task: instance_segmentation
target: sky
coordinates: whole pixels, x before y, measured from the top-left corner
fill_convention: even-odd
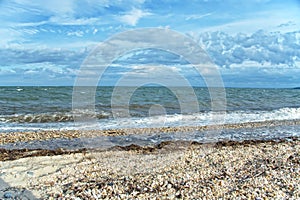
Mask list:
[[[73,85],[84,61],[99,44],[120,33],[141,28],[160,28],[174,30],[195,41],[209,55],[221,74],[225,87],[300,87],[300,0],[246,0],[242,1],[232,0],[193,0],[189,1],[165,0],[160,1],[148,0],[83,0],[79,1],[71,0],[53,0],[49,1],[31,0],[0,0],[0,85],[4,86],[47,85]],[[146,76],[159,74],[158,79],[166,78],[175,83],[179,73],[194,86],[205,86],[198,72],[182,56],[160,49],[140,49],[131,51],[115,59],[99,80],[99,85],[117,85],[119,79],[126,74],[134,74],[131,83],[138,82]]]

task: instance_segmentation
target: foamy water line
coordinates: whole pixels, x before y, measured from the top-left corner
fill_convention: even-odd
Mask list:
[[[52,115],[48,114],[43,115],[41,114],[37,115],[34,122],[27,122],[21,118],[27,118],[31,119],[35,117],[33,115],[15,116],[10,116],[10,121],[6,120],[0,120],[1,128],[1,132],[26,131],[51,130],[67,130],[90,129],[95,129],[104,130],[109,129],[132,128],[164,127],[189,126],[201,126],[221,124],[237,124],[241,123],[254,122],[289,120],[300,120],[300,108],[283,108],[269,111],[229,111],[226,113],[211,112],[206,112],[187,114],[177,114],[156,116],[144,117],[118,118],[118,119],[109,118],[103,113],[94,114],[89,116],[96,119],[95,123],[90,124],[84,121],[73,122],[73,116],[70,112],[65,115],[60,115],[56,113]],[[60,118],[63,119],[65,118],[69,120],[55,120]],[[44,122],[43,121],[43,117],[45,117]],[[13,119],[19,119],[14,121]]]

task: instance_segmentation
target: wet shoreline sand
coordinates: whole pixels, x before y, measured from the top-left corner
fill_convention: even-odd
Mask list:
[[[74,154],[78,153],[85,154],[93,152],[94,153],[120,151],[134,151],[145,154],[150,153],[158,153],[162,150],[174,152],[183,148],[187,148],[190,146],[207,146],[211,147],[230,146],[234,146],[257,145],[263,143],[268,143],[274,145],[276,144],[300,141],[300,138],[296,137],[289,137],[287,138],[283,138],[275,140],[257,140],[229,141],[220,141],[213,143],[204,143],[193,141],[164,141],[159,143],[155,145],[150,145],[144,146],[133,144],[125,146],[121,146],[117,145],[109,148],[103,149],[92,149],[82,148],[73,150],[60,148],[56,149],[8,149],[0,148],[0,161],[4,161],[17,160],[22,158],[42,156],[46,156],[67,155]]]
[[[47,150],[1,150],[0,177],[13,189],[20,190],[25,188],[33,193],[36,197],[43,199],[59,198],[70,199],[77,197],[84,199],[127,199],[134,198],[145,199],[149,198],[160,199],[200,199],[205,197],[209,199],[222,198],[226,199],[239,198],[261,199],[266,198],[277,199],[300,198],[300,139],[295,137],[275,141],[255,140],[245,141],[226,141],[213,144],[203,144],[195,142],[164,142],[152,147],[143,147],[135,145],[111,148],[107,151],[97,151],[91,152],[84,149],[74,152],[61,149],[53,151]],[[22,191],[15,195],[22,196]],[[2,156],[6,153],[9,157]],[[1,199],[4,192],[0,193]]]
[[[85,137],[110,136],[118,136],[139,134],[158,133],[174,133],[179,132],[204,131],[211,130],[234,129],[250,128],[269,127],[274,127],[283,125],[287,126],[300,125],[300,120],[285,120],[277,121],[269,120],[271,121],[255,122],[250,122],[234,124],[213,125],[201,126],[183,126],[171,127],[149,128],[134,128],[120,129],[98,130],[43,130],[31,132],[16,132],[0,133],[0,145],[3,144],[21,142],[25,142],[39,140],[45,140],[58,138],[62,138],[71,139]]]

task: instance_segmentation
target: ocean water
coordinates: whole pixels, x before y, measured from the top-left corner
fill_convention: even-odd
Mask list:
[[[196,126],[212,125],[217,123],[234,124],[253,122],[262,122],[286,120],[300,120],[300,89],[256,89],[226,88],[226,109],[216,110],[212,111],[212,101],[208,88],[193,88],[193,93],[186,92],[184,100],[186,105],[195,105],[196,102],[200,110],[188,110],[182,111],[181,104],[183,100],[177,98],[173,91],[175,90],[182,90],[187,91],[187,88],[181,88],[151,87],[149,86],[137,88],[134,93],[130,95],[128,102],[123,102],[121,95],[129,95],[126,91],[133,88],[125,87],[120,88],[122,93],[115,92],[113,87],[98,87],[94,96],[95,104],[95,110],[91,111],[86,109],[78,110],[73,110],[72,103],[73,87],[0,87],[0,132],[51,130],[97,129],[137,128],[148,127]],[[299,134],[299,127],[294,127],[291,131],[290,127],[283,127],[279,130],[277,129],[269,134],[286,134],[294,136]],[[86,116],[89,111],[89,117],[94,119],[93,124],[87,123],[84,119],[75,123],[74,119],[82,114]],[[116,117],[116,112],[128,110],[129,116],[125,116]],[[214,116],[218,116],[218,112],[222,113],[222,120],[214,120]],[[112,112],[112,99],[116,102],[115,106],[116,110]],[[82,105],[90,103],[83,101]],[[86,95],[83,89],[82,96]],[[89,92],[89,88],[86,88],[86,92]]]

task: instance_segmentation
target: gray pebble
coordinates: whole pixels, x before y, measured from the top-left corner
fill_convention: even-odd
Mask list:
[[[13,198],[13,196],[11,192],[5,192],[4,194],[4,198]]]

